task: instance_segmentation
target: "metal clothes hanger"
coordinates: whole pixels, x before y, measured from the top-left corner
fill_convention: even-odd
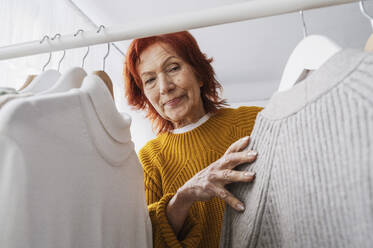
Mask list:
[[[330,39],[324,36],[320,35],[308,35],[306,24],[304,18],[303,11],[300,11],[303,29],[304,39],[296,46],[288,60],[283,73],[278,91],[285,91],[290,89],[298,82],[306,78],[309,72],[315,70],[319,68],[330,58],[335,54],[341,50],[340,46]]]
[[[80,88],[84,78],[85,78],[87,74],[83,68],[79,67],[72,67],[62,74],[61,76],[52,87],[47,90],[40,93],[41,94],[45,94],[56,93],[65,92],[71,89],[76,88]],[[58,72],[61,64],[66,54],[66,49],[65,51],[64,49],[62,58],[59,60],[58,65]],[[50,40],[53,40],[57,38],[62,36],[58,33]],[[84,61],[83,64],[84,66]]]
[[[81,66],[84,70],[85,60],[87,57],[89,53],[90,49],[89,45],[87,48],[87,50],[84,56],[82,62],[82,66]],[[79,33],[83,33],[84,31],[83,29],[79,29],[74,35],[74,37],[75,37],[79,35]]]
[[[20,92],[25,93],[40,93],[47,90],[47,89],[51,88],[61,75],[57,70],[49,69],[51,70],[45,70],[48,65],[50,64],[52,55],[52,51],[50,49],[48,60],[43,66],[42,69],[42,73],[32,79],[27,86],[21,88]],[[48,35],[45,35],[40,42],[41,45],[44,42],[48,42],[51,40]]]
[[[29,86],[29,84],[38,76],[35,74],[30,74],[32,75],[28,75],[25,82],[24,83],[18,90],[18,91],[22,91],[24,89]],[[46,64],[42,67],[42,71],[44,71],[46,66],[48,65],[51,59],[51,52],[50,52],[48,60]],[[46,34],[40,42],[41,45],[43,43],[45,39],[49,39],[49,36],[47,35]]]
[[[42,70],[44,73],[45,69],[50,62],[51,61],[52,53],[50,50],[48,60],[44,66],[43,65]],[[44,40],[48,39],[48,40],[50,39],[48,35],[45,35],[40,42],[41,45],[44,41]]]
[[[365,8],[364,4],[364,0],[360,0],[359,4],[360,10],[364,17],[365,16],[370,22],[373,30],[373,17],[368,14]],[[371,34],[366,43],[364,49],[364,51],[367,51],[372,52],[373,50],[373,34]]]
[[[60,67],[62,62],[65,57],[66,53],[66,52],[65,48],[63,51],[63,55],[59,61],[58,64],[58,69],[56,70],[60,71]],[[53,37],[52,36],[51,40],[55,40],[57,37],[60,38],[61,38],[61,34],[59,33],[58,33]]]
[[[105,71],[106,60],[109,55],[110,51],[110,43],[107,43],[107,51],[103,59],[103,69],[102,71],[98,70],[99,71],[95,71],[92,73],[100,77],[106,85],[109,90],[112,97],[114,100],[113,87],[112,81],[109,76]],[[95,32],[99,34],[101,31],[101,30],[105,29],[105,27],[104,25],[100,25],[98,30]]]

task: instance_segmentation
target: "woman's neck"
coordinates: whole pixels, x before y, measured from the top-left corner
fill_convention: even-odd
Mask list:
[[[174,128],[177,129],[181,128],[194,123],[198,122],[202,117],[206,115],[206,112],[203,108],[202,111],[197,112],[195,113],[191,116],[180,121],[174,122],[173,123]]]
[[[188,132],[200,126],[209,120],[211,114],[207,113],[197,121],[193,123],[187,125],[180,128],[173,129],[171,132],[175,134],[179,134],[183,133]]]

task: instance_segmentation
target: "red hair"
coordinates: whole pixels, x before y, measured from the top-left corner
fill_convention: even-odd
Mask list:
[[[188,31],[180,32],[144,38],[133,40],[128,49],[126,56],[124,68],[125,94],[128,100],[128,104],[139,110],[143,110],[147,111],[146,117],[152,121],[154,131],[158,134],[164,132],[169,131],[174,129],[172,122],[163,118],[155,109],[145,95],[143,89],[143,84],[137,70],[141,53],[148,47],[157,43],[162,43],[170,45],[181,58],[192,67],[198,80],[202,81],[203,85],[200,90],[204,108],[207,113],[215,113],[221,106],[226,105],[226,101],[221,99],[218,92],[222,90],[222,87],[215,77],[215,73],[211,65],[212,58],[207,58],[207,56],[201,52],[197,43],[193,36]]]

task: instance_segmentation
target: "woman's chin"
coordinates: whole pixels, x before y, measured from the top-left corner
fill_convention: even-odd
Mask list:
[[[174,121],[180,121],[188,117],[188,113],[187,109],[186,109],[181,106],[180,107],[176,107],[171,109],[166,113],[169,118]]]
[[[175,123],[179,123],[183,122],[184,118],[181,117],[183,116],[176,115],[172,115],[174,116],[170,116],[169,118],[171,121],[171,122]]]

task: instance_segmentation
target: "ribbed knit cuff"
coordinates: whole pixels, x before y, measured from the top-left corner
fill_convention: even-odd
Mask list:
[[[199,244],[202,239],[202,233],[200,221],[199,223],[196,217],[194,217],[189,211],[189,213],[183,224],[182,228],[179,233],[178,238],[182,242],[182,246],[185,247],[198,247]]]
[[[175,194],[165,194],[160,200],[156,210],[156,215],[159,222],[162,238],[163,236],[164,240],[168,247],[197,247],[201,240],[202,236],[200,223],[189,213],[186,219],[182,228],[181,233],[184,238],[183,240],[179,240],[175,234],[174,231],[167,218],[167,207],[168,203]]]

